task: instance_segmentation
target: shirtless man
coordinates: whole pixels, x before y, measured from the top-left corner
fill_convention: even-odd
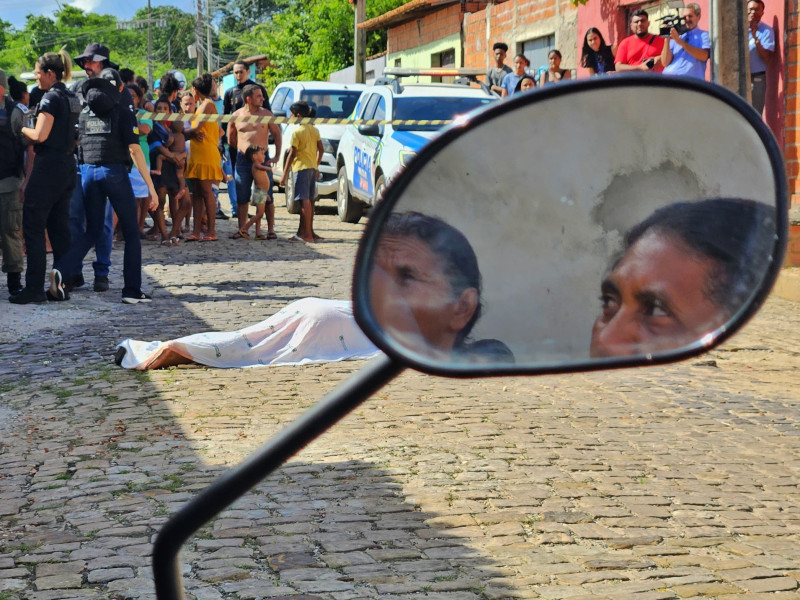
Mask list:
[[[229,123],[227,132],[229,147],[237,149],[234,178],[236,190],[238,229],[242,230],[248,218],[248,210],[251,199],[251,189],[253,184],[252,163],[244,156],[247,149],[252,146],[268,147],[270,131],[274,139],[276,150],[275,157],[280,156],[282,141],[281,130],[275,123],[253,122],[233,120]],[[246,85],[242,91],[245,105],[233,113],[233,117],[246,117],[251,116],[272,117],[272,112],[262,107],[264,96],[260,87],[256,85]],[[274,202],[272,192],[272,172],[268,171],[270,187],[266,207],[267,222],[269,239],[277,239],[274,230]],[[266,163],[269,167],[276,162],[276,158],[268,158]],[[243,238],[238,230],[232,238]]]

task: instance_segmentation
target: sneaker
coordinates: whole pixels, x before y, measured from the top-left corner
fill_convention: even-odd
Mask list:
[[[93,288],[95,292],[104,292],[109,290],[109,280],[107,276],[95,276]]]
[[[79,288],[85,285],[84,275],[80,274],[73,277],[71,282],[68,284],[74,289]]]
[[[222,220],[228,220],[231,218],[221,210],[219,208],[216,212],[216,218]]]
[[[51,301],[64,301],[70,298],[63,284],[63,279],[61,273],[58,269],[52,269],[49,276],[50,284],[46,294],[47,299]]]
[[[152,302],[152,297],[142,292],[139,292],[135,294],[123,294],[122,299],[122,303],[129,304],[147,303]]]
[[[32,291],[26,287],[19,293],[9,297],[9,302],[16,304],[43,303],[47,302],[47,295],[42,291]]]

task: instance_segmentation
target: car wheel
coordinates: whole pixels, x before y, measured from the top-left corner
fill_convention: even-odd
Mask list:
[[[299,214],[301,209],[300,203],[294,199],[294,182],[293,173],[289,173],[287,177],[284,192],[287,211],[291,214]]]
[[[380,175],[377,180],[375,185],[374,192],[373,206],[376,206],[382,198],[385,186],[385,179],[383,175]]]
[[[347,180],[346,170],[343,165],[339,170],[338,174],[337,191],[337,211],[341,222],[358,223],[363,213],[363,208],[360,202],[353,198],[350,192]]]

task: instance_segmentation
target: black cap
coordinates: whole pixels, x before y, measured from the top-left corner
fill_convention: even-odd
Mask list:
[[[117,64],[110,61],[110,52],[107,47],[99,43],[90,43],[87,46],[83,54],[82,54],[74,58],[75,62],[82,68],[84,68],[84,63],[87,59],[92,61],[103,62],[105,66],[117,69],[119,68]]]

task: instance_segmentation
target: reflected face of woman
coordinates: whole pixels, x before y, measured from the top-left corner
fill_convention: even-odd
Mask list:
[[[714,259],[700,255],[675,239],[652,232],[644,235],[629,249],[601,286],[602,309],[593,326],[590,353],[594,358],[644,354],[679,348],[695,342],[724,322],[727,316],[724,310],[708,297],[707,290],[719,265]]]
[[[448,353],[452,350],[456,336],[467,324],[476,310],[478,301],[477,291],[471,287],[458,294],[454,293],[441,260],[430,248],[427,243],[414,236],[387,235],[380,240],[371,277],[371,301],[378,323],[404,346],[428,353],[433,349]]]
[[[559,57],[555,52],[551,52],[548,57],[550,68],[556,70],[560,68],[561,61],[561,57]]]
[[[514,58],[513,64],[514,68],[514,72],[516,75],[520,75],[524,74],[524,71],[527,66],[527,62],[521,57],[518,56]]]
[[[588,45],[592,50],[596,52],[599,50],[601,43],[600,36],[593,32],[588,34],[586,40]]]
[[[525,91],[530,90],[535,88],[535,84],[532,79],[526,78],[521,81],[520,86],[521,91]]]

